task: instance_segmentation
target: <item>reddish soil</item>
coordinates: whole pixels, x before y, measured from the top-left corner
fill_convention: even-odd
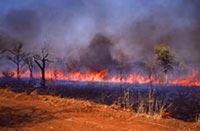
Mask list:
[[[0,90],[0,131],[19,131],[50,131],[48,130],[57,131],[177,131],[187,131],[191,130],[200,131],[200,123],[189,123],[181,121],[170,119],[156,119],[138,116],[134,113],[110,106],[102,105],[83,100],[68,99],[64,99],[56,97],[50,96],[41,96],[34,93],[30,95],[21,94],[17,94],[7,90]]]

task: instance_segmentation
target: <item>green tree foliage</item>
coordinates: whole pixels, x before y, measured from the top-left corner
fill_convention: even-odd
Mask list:
[[[173,65],[175,61],[176,57],[175,53],[172,50],[167,44],[163,44],[156,46],[154,52],[155,50],[155,55],[156,61],[159,66],[166,75],[169,71],[174,69],[174,66]]]

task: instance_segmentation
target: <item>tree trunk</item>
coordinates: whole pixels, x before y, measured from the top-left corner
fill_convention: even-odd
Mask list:
[[[32,68],[29,68],[30,78],[31,79],[33,79],[33,72]]]
[[[45,86],[45,72],[43,67],[42,72],[42,77],[41,84],[44,88]]]
[[[122,83],[123,77],[123,66],[124,68],[123,64],[120,64],[119,70],[120,70],[119,74],[120,72],[120,80]]]
[[[152,79],[152,75],[150,72],[148,76],[150,80],[150,84],[149,82],[150,86],[148,97],[148,101],[149,105],[148,106],[149,110],[148,108],[149,112],[148,110],[149,114],[149,115],[153,115],[153,84],[152,86],[153,82]]]
[[[46,82],[45,75],[45,71],[46,65],[45,64],[45,60],[43,58],[42,62],[42,66],[43,65],[41,70],[42,72],[42,78],[41,85],[44,87],[46,87]]]
[[[20,77],[20,67],[18,63],[17,66],[17,73],[16,71],[17,75],[17,78],[19,81]]]
[[[122,75],[124,74],[122,74],[123,72],[121,67],[120,70],[120,81],[122,81],[123,77]]]
[[[42,78],[41,79],[41,86],[44,87],[46,86],[45,77],[45,67],[46,69],[45,65],[46,67],[45,62],[46,62],[45,59],[40,60],[42,61],[42,64],[37,61],[38,60],[35,61],[39,67],[41,71]]]

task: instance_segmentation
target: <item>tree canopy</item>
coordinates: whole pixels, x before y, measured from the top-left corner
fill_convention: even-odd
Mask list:
[[[155,57],[156,61],[161,68],[164,73],[168,73],[168,71],[173,70],[174,66],[173,68],[173,63],[175,62],[176,56],[174,52],[172,50],[169,45],[165,44],[161,44],[161,45],[156,46],[154,51],[155,53]]]

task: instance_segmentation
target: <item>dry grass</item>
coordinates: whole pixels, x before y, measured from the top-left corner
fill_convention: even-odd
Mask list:
[[[200,124],[200,115],[199,113],[196,117],[196,122],[199,122]]]
[[[146,100],[141,100],[139,103],[138,107],[136,111],[137,115],[142,116],[156,118],[165,118],[170,117],[171,113],[167,111],[171,105],[168,105],[161,101],[157,100],[156,100],[152,102],[154,104],[147,103]]]
[[[135,111],[138,117],[139,116],[149,117],[156,118],[165,118],[170,117],[171,113],[167,110],[172,106],[171,104],[167,104],[163,101],[155,98],[154,97],[152,93],[148,93],[148,97],[144,97],[141,95],[139,95],[137,106],[138,107],[134,107],[134,104],[135,102],[133,98],[131,90],[128,89],[124,91],[123,96],[118,99],[115,103],[116,106],[119,107],[123,108],[125,110],[131,111]]]

